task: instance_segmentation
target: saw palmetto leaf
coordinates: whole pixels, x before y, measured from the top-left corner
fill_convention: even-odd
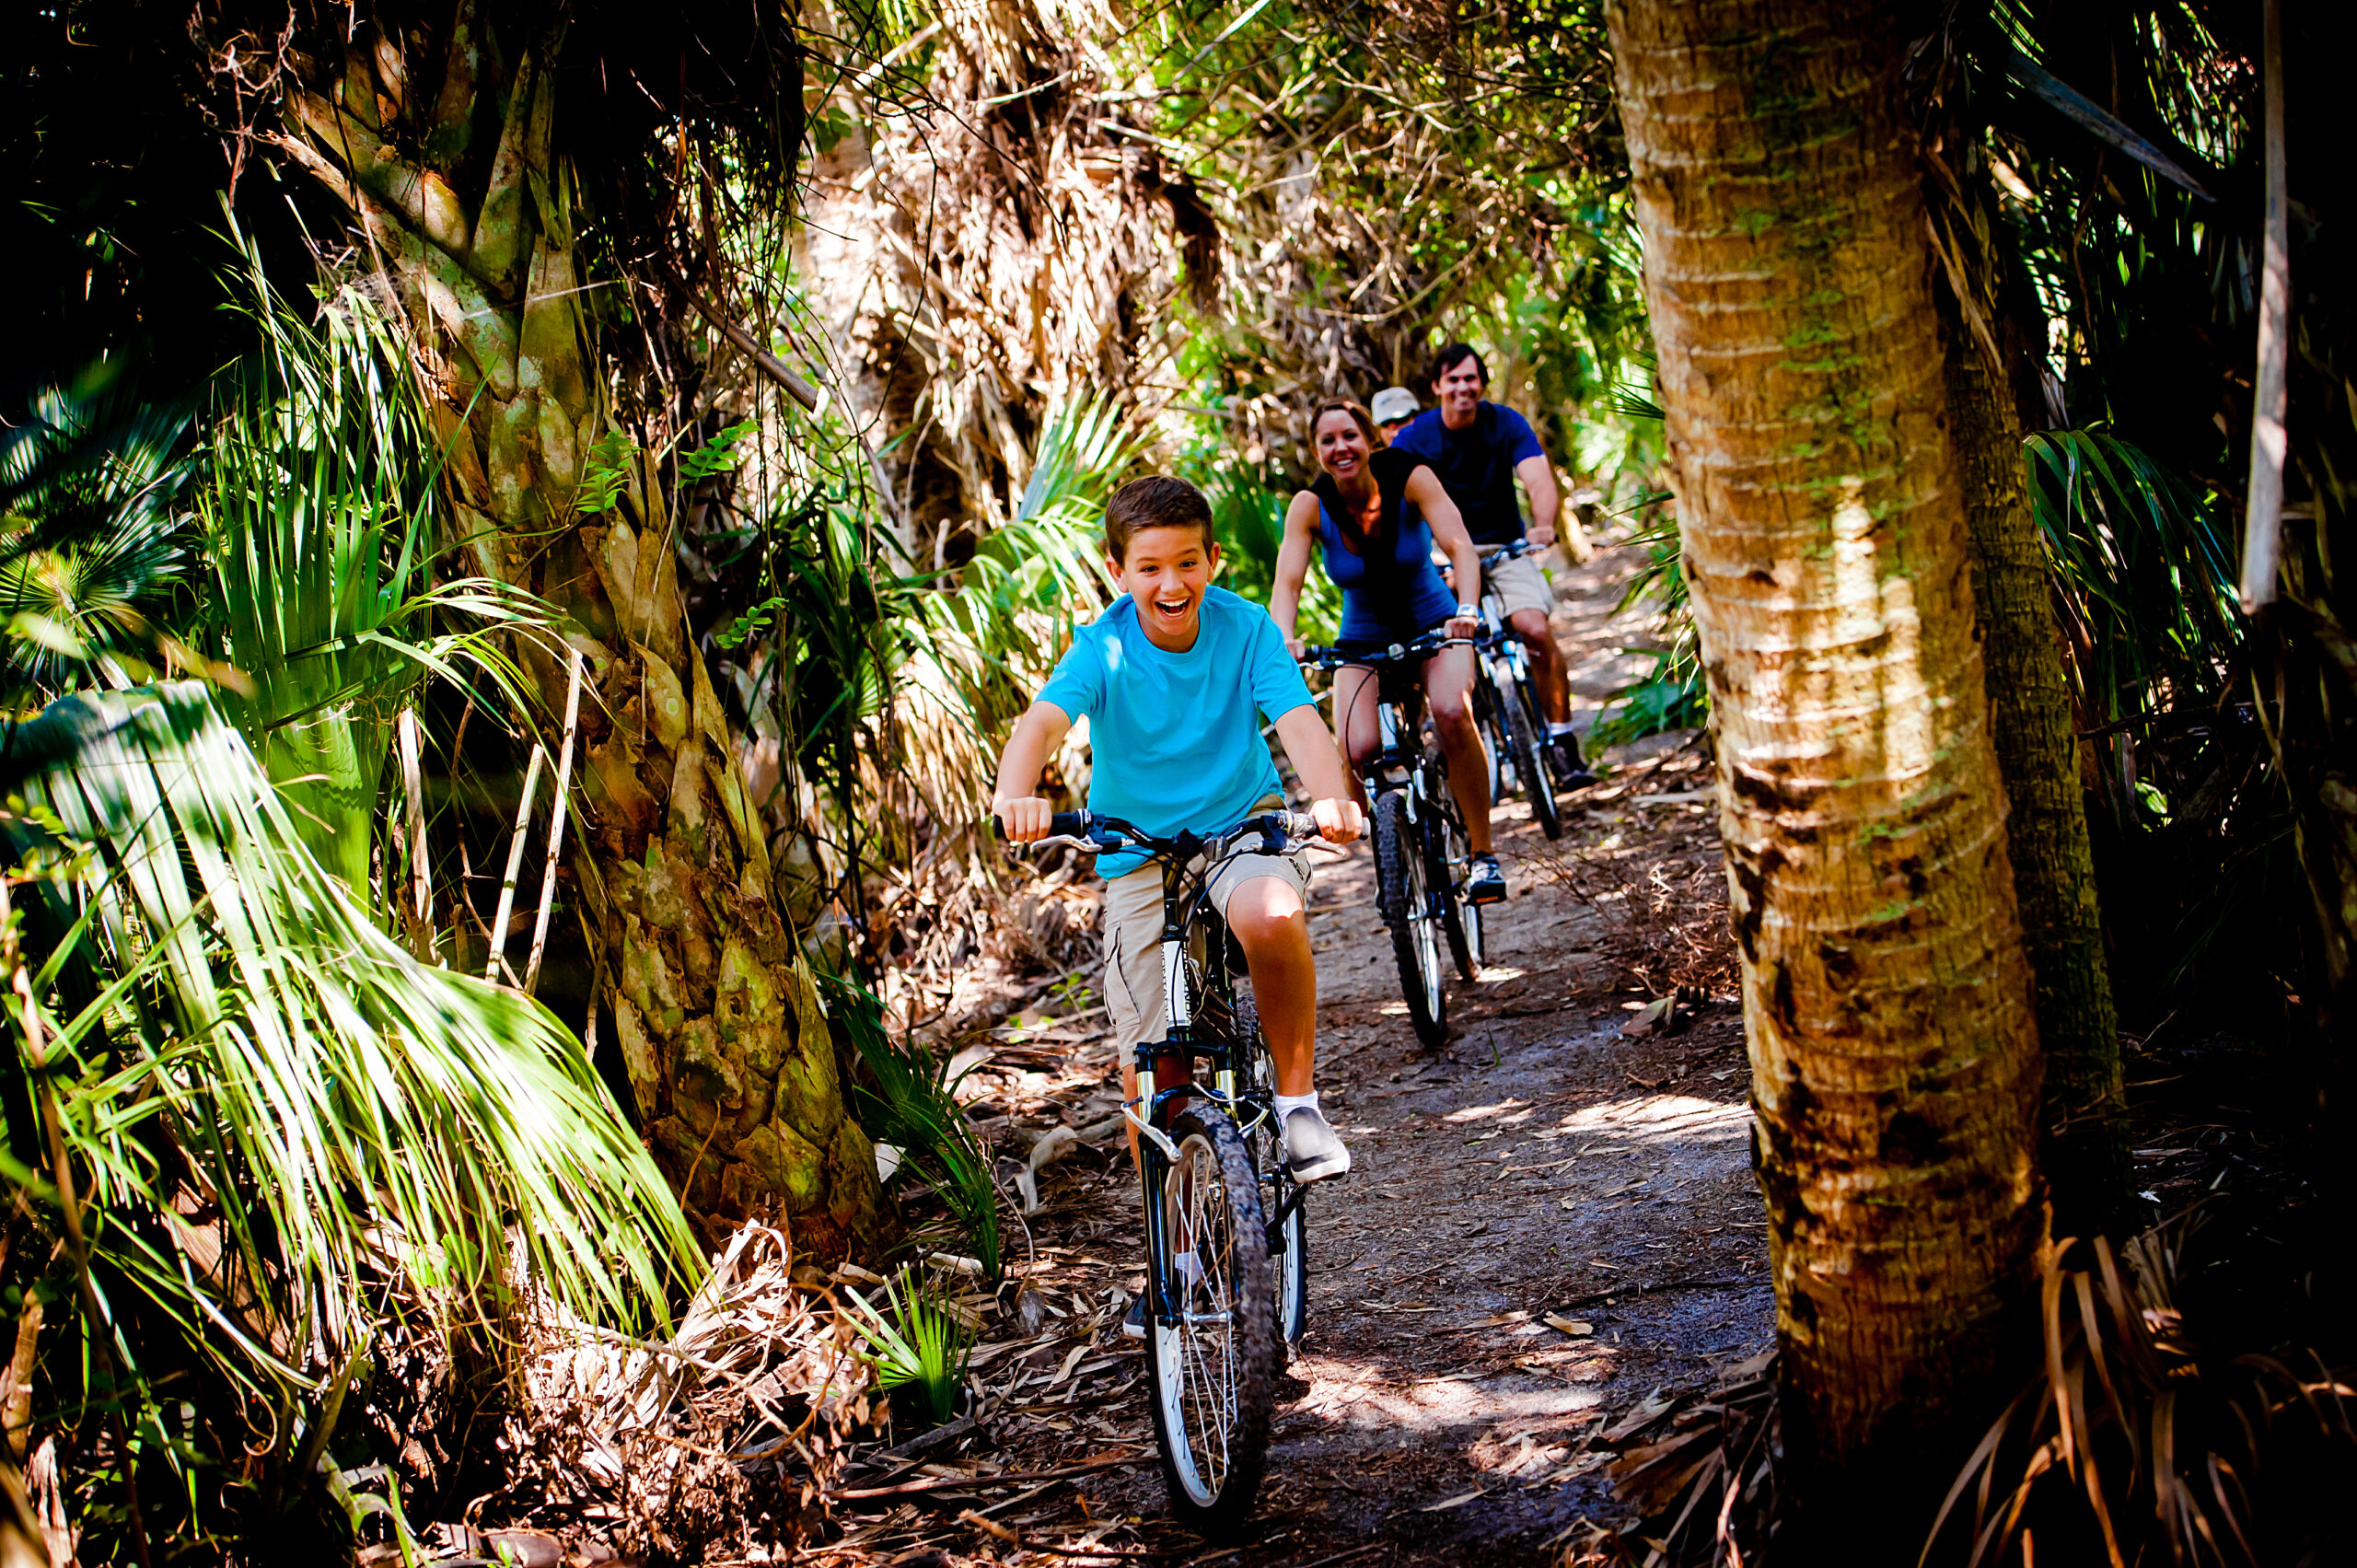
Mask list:
[[[2235,598],[2235,545],[2217,511],[2183,479],[2138,446],[2102,430],[2080,429],[2032,433],[2023,444],[2031,508],[2044,539],[2070,645],[2074,693],[2092,727],[2214,696],[2247,629]]]
[[[545,610],[528,595],[491,577],[464,577],[435,586],[428,576],[441,519],[436,487],[441,456],[404,351],[374,303],[354,288],[338,292],[307,322],[273,292],[250,251],[241,286],[262,348],[226,383],[192,497],[205,528],[207,635],[212,653],[245,677],[223,703],[295,807],[296,825],[316,855],[356,889],[367,887],[377,805],[397,714],[427,678],[449,679],[494,710],[528,712],[524,678],[500,645],[499,635],[545,628]]]
[[[185,1327],[193,1342],[236,1376],[297,1386],[339,1364],[372,1321],[361,1281],[404,1272],[470,1318],[504,1318],[525,1283],[509,1279],[511,1249],[535,1285],[579,1312],[632,1320],[659,1308],[673,1266],[692,1260],[692,1245],[671,1191],[600,1088],[575,1040],[530,998],[417,961],[373,924],[356,896],[313,858],[244,739],[193,682],[62,699],[38,718],[0,732],[0,796],[23,803],[4,823],[13,863],[46,869],[17,895],[64,1065],[56,1076],[69,1148],[89,1176],[98,1256]],[[46,1166],[12,1099],[9,1144],[19,1179]]]
[[[51,694],[82,681],[92,661],[121,657],[140,666],[155,655],[155,623],[180,585],[189,539],[172,506],[191,466],[192,410],[183,403],[147,401],[119,369],[99,364],[69,382],[35,390],[23,421],[0,431],[0,627],[6,634],[0,656],[15,697]]]

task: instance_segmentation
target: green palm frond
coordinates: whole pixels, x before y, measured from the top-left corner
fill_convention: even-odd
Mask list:
[[[563,1028],[530,998],[417,961],[372,924],[359,899],[312,857],[250,749],[194,682],[62,699],[37,719],[0,730],[0,796],[19,804],[0,822],[13,863],[40,871],[17,896],[62,1066],[54,1075],[72,1156],[87,1173],[98,1258],[183,1327],[193,1346],[233,1376],[291,1398],[364,1340],[373,1315],[361,1282],[404,1272],[466,1314],[505,1318],[522,1286],[506,1279],[511,1246],[551,1297],[583,1314],[633,1320],[659,1308],[673,1269],[693,1262],[693,1245],[672,1194]],[[7,1103],[11,1174],[27,1182],[47,1164],[29,1135],[21,1063]]]
[[[2235,598],[2235,543],[2217,509],[2145,449],[2104,431],[2057,430],[2033,434],[2025,439],[2025,464],[2032,510],[2047,545],[2065,633],[2072,645],[2074,694],[2089,725],[2109,724],[2215,697],[2247,629]]]
[[[438,517],[439,451],[404,350],[372,301],[355,290],[342,290],[307,324],[275,296],[250,251],[242,285],[263,347],[226,385],[194,495],[211,571],[207,606],[211,651],[244,674],[246,689],[223,699],[272,776],[289,795],[312,851],[356,889],[367,886],[377,795],[398,713],[426,678],[448,679],[493,710],[528,711],[525,679],[500,646],[500,634],[543,629],[549,617],[535,598],[494,579],[470,576],[434,587],[429,578]]]
[[[117,369],[99,365],[67,384],[37,389],[22,422],[0,430],[0,623],[6,629],[6,679],[18,691],[53,692],[77,683],[91,659],[114,655],[139,664],[152,656],[155,622],[178,585],[187,540],[172,507],[190,470],[191,410],[182,403],[145,401]]]
[[[906,1387],[921,1390],[929,1414],[936,1424],[951,1420],[969,1362],[974,1334],[958,1312],[950,1288],[916,1268],[886,1283],[888,1317],[853,1288],[846,1287],[847,1316],[873,1366],[877,1386],[888,1391]]]

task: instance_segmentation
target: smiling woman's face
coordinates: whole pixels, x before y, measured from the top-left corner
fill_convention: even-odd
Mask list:
[[[1322,414],[1313,433],[1317,455],[1321,469],[1340,482],[1361,472],[1369,454],[1369,446],[1356,421],[1347,410],[1332,409]]]

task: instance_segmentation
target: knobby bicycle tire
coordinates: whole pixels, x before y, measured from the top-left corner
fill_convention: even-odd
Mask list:
[[[1435,1049],[1446,1040],[1446,996],[1427,878],[1427,861],[1407,813],[1407,793],[1396,789],[1379,797],[1376,804],[1374,832],[1380,912],[1390,931],[1411,1021],[1421,1042]]]
[[[1527,690],[1516,688],[1504,694],[1504,715],[1525,794],[1547,838],[1551,841],[1562,837],[1562,823],[1552,775],[1529,712]]]
[[[1469,901],[1464,879],[1451,875],[1453,866],[1470,856],[1464,829],[1453,812],[1432,809],[1428,805],[1425,823],[1429,874],[1441,900],[1441,920],[1452,958],[1460,978],[1469,983],[1477,980],[1487,957],[1481,907]]]
[[[1472,692],[1476,707],[1477,727],[1483,743],[1488,770],[1491,800],[1495,804],[1519,785],[1513,773],[1514,761],[1507,749],[1508,738],[1501,717],[1495,687],[1485,668],[1473,684]]]
[[[1232,1539],[1248,1524],[1265,1470],[1267,1442],[1282,1364],[1275,1295],[1259,1179],[1242,1135],[1227,1116],[1207,1106],[1190,1105],[1166,1129],[1181,1157],[1177,1164],[1158,1155],[1149,1163],[1152,1201],[1165,1204],[1165,1240],[1175,1246],[1182,1235],[1197,1260],[1196,1273],[1183,1283],[1175,1324],[1150,1319],[1147,1339],[1150,1404],[1173,1517],[1207,1538]],[[1150,1258],[1148,1264],[1164,1277],[1177,1279],[1179,1272]]]
[[[1283,1220],[1271,1226],[1273,1264],[1276,1277],[1278,1328],[1282,1347],[1288,1359],[1298,1347],[1305,1333],[1307,1306],[1306,1205],[1296,1200]],[[1272,1111],[1256,1123],[1247,1141],[1257,1170],[1261,1174],[1264,1209],[1272,1213],[1300,1189],[1280,1173],[1285,1158],[1282,1129]],[[1251,1040],[1255,1088],[1272,1102],[1275,1089],[1273,1064],[1255,1019]]]

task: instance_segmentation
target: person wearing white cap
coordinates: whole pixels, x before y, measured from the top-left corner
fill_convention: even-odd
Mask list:
[[[1369,407],[1370,413],[1387,442],[1395,438],[1400,427],[1416,417],[1421,411],[1415,393],[1404,387],[1393,386],[1385,389],[1376,394]]]

